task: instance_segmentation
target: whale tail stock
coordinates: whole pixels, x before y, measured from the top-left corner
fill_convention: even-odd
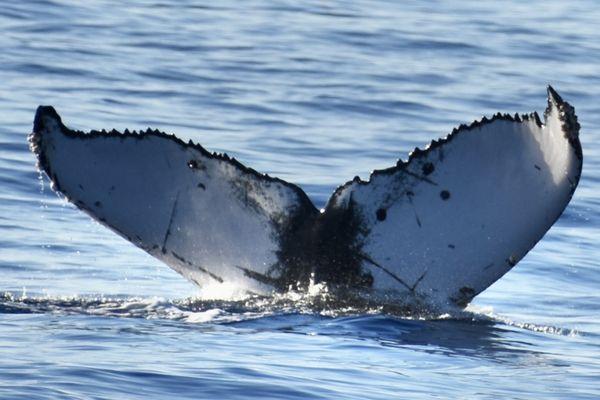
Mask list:
[[[550,87],[543,123],[537,113],[511,116],[498,114],[455,129],[448,137],[433,141],[425,150],[415,149],[406,161],[400,161],[393,167],[374,171],[367,182],[356,178],[337,188],[321,213],[298,186],[251,170],[229,156],[211,153],[201,146],[158,131],[132,132],[103,131],[79,132],[68,129],[52,107],[39,106],[29,144],[38,158],[39,166],[51,179],[53,188],[86,213],[199,285],[211,282],[231,282],[257,294],[306,284],[311,277],[335,287],[351,288],[404,301],[419,299],[429,304],[463,306],[511,269],[543,236],[561,214],[571,198],[581,175],[582,153],[578,136],[579,126],[573,108]]]

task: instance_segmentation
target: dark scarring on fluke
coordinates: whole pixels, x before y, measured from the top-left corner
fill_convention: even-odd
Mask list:
[[[371,288],[373,283],[373,275],[362,270],[362,244],[358,238],[361,233],[365,233],[363,220],[352,198],[346,208],[332,208],[323,213],[316,212],[312,213],[298,212],[286,221],[280,225],[279,239],[280,249],[277,253],[278,259],[277,263],[271,267],[268,273],[269,277],[277,276],[277,287],[287,289],[291,287],[307,287],[313,273],[315,282],[326,282],[333,287],[339,287],[360,289]]]

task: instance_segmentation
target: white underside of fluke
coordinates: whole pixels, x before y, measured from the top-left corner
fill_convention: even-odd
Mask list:
[[[286,274],[294,275],[298,254],[288,255],[294,243],[306,243],[306,258],[319,266],[336,255],[319,256],[322,244],[337,240],[335,231],[327,231],[328,222],[349,216],[355,220],[341,240],[349,241],[339,248],[350,249],[339,257],[357,261],[363,289],[375,295],[417,299],[428,304],[465,304],[512,268],[543,236],[565,209],[579,180],[582,163],[577,121],[572,107],[550,88],[544,123],[534,114],[516,118],[498,115],[457,129],[445,139],[433,142],[427,150],[415,150],[408,160],[386,170],[374,172],[367,183],[356,178],[336,190],[321,216],[298,187],[260,174],[227,157],[208,153],[201,147],[161,133],[75,132],[65,127],[52,107],[39,107],[30,144],[55,187],[79,208],[198,284],[228,282],[255,293],[267,293],[275,289],[281,290]],[[340,276],[350,273],[336,265]]]
[[[277,260],[275,223],[299,204],[298,193],[278,181],[258,179],[252,172],[243,172],[230,162],[204,153],[197,148],[165,136],[148,133],[134,136],[123,136],[98,133],[93,139],[85,140],[65,135],[58,121],[51,115],[42,117],[44,126],[38,146],[43,146],[47,169],[55,189],[63,193],[68,200],[100,222],[162,261],[187,278],[200,285],[212,282],[233,282],[250,291],[261,292],[273,290],[256,280],[247,277],[244,270],[265,273]]]

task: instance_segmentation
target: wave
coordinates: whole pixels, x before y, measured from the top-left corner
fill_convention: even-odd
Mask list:
[[[585,336],[586,332],[557,326],[515,321],[494,313],[490,308],[479,309],[475,307],[450,312],[436,313],[429,311],[419,311],[379,303],[362,298],[344,299],[332,296],[327,292],[326,288],[318,287],[306,293],[292,292],[270,296],[248,296],[231,300],[216,300],[194,297],[179,299],[170,299],[155,297],[105,296],[31,296],[10,292],[0,293],[0,314],[35,314],[47,313],[61,315],[85,315],[124,318],[139,318],[178,321],[194,324],[245,324],[250,326],[258,320],[275,318],[283,316],[312,316],[319,320],[323,318],[340,320],[344,324],[360,325],[361,331],[365,323],[371,325],[375,319],[384,323],[405,323],[416,322],[460,325],[462,330],[466,324],[482,327],[512,327],[537,333],[565,336]]]

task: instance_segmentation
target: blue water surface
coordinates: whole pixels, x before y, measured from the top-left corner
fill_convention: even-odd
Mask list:
[[[596,1],[460,2],[447,1],[397,2],[380,0],[330,1],[91,1],[34,0],[3,2],[0,11],[0,297],[0,398],[13,399],[275,398],[280,399],[497,398],[552,398],[591,399],[600,397],[600,205],[598,186],[600,179],[600,9]],[[39,175],[26,141],[37,105],[53,104],[69,126],[78,129],[144,129],[149,126],[198,142],[210,150],[224,151],[258,170],[301,185],[317,205],[323,205],[334,188],[357,174],[366,179],[371,169],[389,167],[415,147],[449,133],[454,126],[498,112],[544,111],[546,84],[552,84],[578,111],[585,160],[581,183],[562,218],[518,266],[477,298],[464,314],[415,317],[390,314],[380,310],[325,307],[297,294],[280,298],[213,301],[198,299],[201,292],[174,272],[59,199]]]

